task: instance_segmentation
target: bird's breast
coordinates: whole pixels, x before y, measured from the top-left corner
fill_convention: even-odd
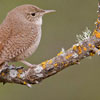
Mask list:
[[[41,27],[40,27],[37,32],[34,33],[34,30],[31,31],[31,36],[33,33],[33,38],[35,35],[35,39],[34,37],[32,41],[32,37],[30,37],[30,42],[31,40],[30,45],[22,54],[17,57],[17,59],[24,60],[26,58],[27,58],[33,54],[36,50],[37,49],[41,39]]]
[[[27,54],[27,57],[32,55],[34,53],[38,46],[40,42],[41,38],[41,32],[39,32],[35,39],[32,43],[30,47],[26,50],[25,54]]]

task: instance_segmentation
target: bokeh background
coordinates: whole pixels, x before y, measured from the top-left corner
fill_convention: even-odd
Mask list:
[[[19,5],[26,4],[33,4],[39,6],[40,8],[47,9],[53,9],[57,10],[57,12],[46,15],[43,17],[42,36],[41,42],[38,49],[37,50],[33,56],[26,60],[30,61],[29,62],[37,64],[47,59],[49,59],[56,55],[61,49],[62,48],[68,49],[69,48],[75,43],[76,43],[76,34],[82,34],[82,32],[87,26],[92,31],[93,31],[95,27],[94,22],[96,21],[97,15],[96,10],[97,12],[97,4],[98,0],[0,0],[0,22],[1,24],[6,15],[8,11],[9,11]],[[96,56],[92,57],[92,59],[87,58],[81,61],[81,64],[72,66],[45,80],[42,83],[35,85],[30,89],[24,86],[13,84],[8,84],[4,85],[0,84],[0,100],[100,100],[100,57],[96,55]],[[20,63],[16,63],[17,67],[18,66],[20,65],[25,66]]]

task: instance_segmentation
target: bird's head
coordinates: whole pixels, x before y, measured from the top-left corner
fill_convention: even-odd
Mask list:
[[[12,16],[12,19],[16,18],[18,20],[24,20],[25,22],[25,20],[29,22],[36,23],[34,24],[41,25],[42,23],[42,17],[43,15],[48,13],[55,12],[55,10],[45,10],[41,9],[36,6],[29,4],[25,4],[27,5],[22,5],[17,7],[8,13],[8,15]]]

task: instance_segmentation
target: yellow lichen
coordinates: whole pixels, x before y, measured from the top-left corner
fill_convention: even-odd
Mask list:
[[[92,48],[95,48],[95,45],[92,45]]]
[[[96,38],[100,38],[100,33],[96,33],[98,34],[95,34]]]
[[[75,44],[73,47],[73,50],[77,50],[77,46]]]
[[[46,68],[46,64],[48,60],[47,60],[43,62],[42,61],[41,65],[43,68],[44,70]]]
[[[3,76],[6,74],[3,72],[0,74]]]
[[[96,30],[94,30],[93,35],[97,36],[96,37],[96,38],[100,38],[100,33]]]
[[[60,62],[63,64],[64,64],[64,62]]]
[[[25,80],[23,84],[26,85],[27,83],[26,84]]]
[[[53,61],[51,60],[53,59],[49,60],[48,64],[52,64]]]
[[[91,47],[92,47],[92,44],[89,43],[88,46]]]
[[[56,63],[55,62],[54,67],[57,67],[58,64]]]
[[[22,69],[19,69],[18,71],[21,75],[23,71],[22,70]]]
[[[98,25],[100,22],[98,18],[97,21]],[[98,15],[98,17],[99,17],[99,16]]]
[[[70,58],[68,57],[70,56],[66,56],[66,59]]]
[[[87,48],[85,47],[82,48],[84,49],[82,50],[87,51]]]
[[[42,62],[42,64],[41,64],[44,70],[46,67],[46,62]]]
[[[66,56],[66,59],[68,59],[73,55],[71,54],[70,54]]]
[[[91,51],[90,56],[94,56],[94,52],[93,54]]]
[[[80,46],[78,46],[78,53],[81,54],[82,52],[82,50]]]
[[[56,55],[59,56],[64,53],[63,52],[63,51],[60,52]]]
[[[94,29],[93,35],[95,35],[99,33],[95,30]]]
[[[95,45],[93,45],[90,43],[87,45],[92,48],[95,48]]]
[[[67,62],[65,65],[64,63],[64,67],[68,66]]]
[[[18,72],[17,77],[20,78],[20,73],[19,74]]]
[[[82,48],[83,46],[84,45],[78,46],[74,45],[73,48],[73,50],[77,50],[78,48],[78,54],[81,54],[82,52],[81,46]]]

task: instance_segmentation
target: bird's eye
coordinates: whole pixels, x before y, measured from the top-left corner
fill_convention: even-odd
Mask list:
[[[35,13],[31,13],[32,17],[33,16],[37,15]]]

